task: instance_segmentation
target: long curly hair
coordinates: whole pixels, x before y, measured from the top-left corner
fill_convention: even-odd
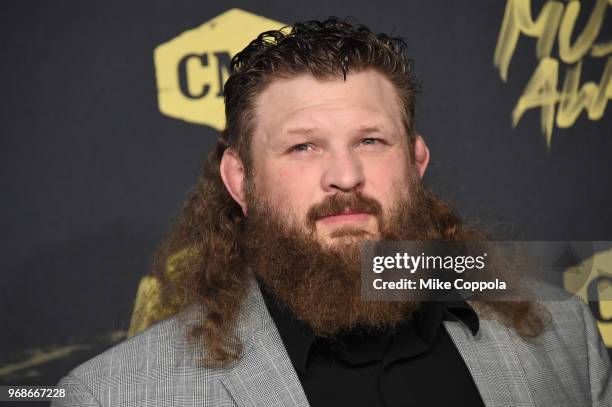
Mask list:
[[[230,196],[223,183],[219,171],[220,161],[227,147],[236,150],[245,168],[247,180],[251,174],[250,140],[256,119],[254,110],[257,98],[270,82],[279,78],[290,78],[302,74],[309,74],[321,80],[345,78],[347,74],[371,68],[381,73],[394,85],[403,109],[403,118],[412,156],[415,137],[415,97],[421,88],[413,70],[413,62],[406,54],[406,44],[402,39],[373,33],[365,26],[331,18],[324,21],[297,23],[291,27],[262,33],[231,60],[231,74],[224,87],[226,126],[216,146],[205,161],[202,175],[187,200],[178,219],[157,249],[154,260],[154,275],[161,287],[161,300],[154,319],[160,320],[196,305],[206,310],[201,322],[191,326],[189,338],[203,342],[206,352],[203,362],[209,365],[222,365],[237,360],[241,353],[241,345],[234,331],[234,323],[249,287],[250,275],[241,265],[239,237],[244,224],[244,216],[240,207]],[[483,240],[482,234],[464,225],[452,208],[429,191],[425,191],[424,201],[427,211],[428,238],[447,240]],[[542,330],[544,323],[534,304],[529,302],[482,304],[524,337],[535,336]]]

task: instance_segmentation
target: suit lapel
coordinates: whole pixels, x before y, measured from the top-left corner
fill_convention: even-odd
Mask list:
[[[270,407],[309,406],[305,394],[275,325],[266,307],[257,284],[254,280],[238,321],[238,335],[243,344],[243,355],[221,380],[239,407]],[[536,407],[527,384],[526,376],[516,352],[510,330],[495,320],[481,319],[480,329],[476,337],[458,321],[444,321],[445,327],[466,364],[486,407]]]
[[[485,405],[489,407],[507,406],[518,407],[534,407],[535,403],[532,397],[526,381],[526,376],[515,349],[509,330],[497,321],[481,319],[480,329],[475,337],[472,333],[458,321],[444,321],[445,327],[466,364],[473,378]]]
[[[246,300],[238,322],[239,336],[243,344],[243,355],[221,381],[232,396],[237,405],[243,407],[260,406],[264,407],[297,406],[309,406],[299,380],[283,344],[281,338],[264,302],[257,284],[254,280],[247,300]]]

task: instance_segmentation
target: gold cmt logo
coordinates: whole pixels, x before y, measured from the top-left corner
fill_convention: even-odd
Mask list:
[[[539,62],[522,95],[519,99],[512,113],[512,122],[515,127],[526,110],[534,108],[541,108],[541,127],[549,148],[551,143],[554,123],[558,128],[567,128],[572,126],[581,112],[585,109],[590,120],[598,120],[603,117],[608,99],[612,98],[612,49],[612,41],[601,43],[595,43],[603,24],[606,11],[612,4],[612,0],[597,0],[581,33],[574,33],[576,21],[581,10],[580,0],[546,2],[535,20],[531,16],[531,0],[507,0],[505,12],[494,55],[494,64],[498,69],[502,80],[506,82],[508,78],[508,68],[519,38],[521,34],[537,38],[536,53]],[[580,86],[580,81],[583,59],[587,56],[591,59],[607,58],[599,83],[588,82]],[[564,81],[560,92],[558,88],[559,60],[567,64]],[[556,39],[558,46],[558,58],[553,58],[551,53]]]
[[[612,249],[596,252],[593,256],[566,270],[563,277],[563,282],[566,290],[576,294],[589,304],[594,315],[598,321],[599,328],[606,346],[612,347],[612,299],[612,256]]]
[[[208,125],[220,131],[225,125],[223,94],[223,86],[228,77],[231,58],[244,47],[261,32],[283,28],[285,24],[238,9],[232,9],[195,28],[184,32],[173,39],[156,47],[154,54],[159,110],[164,115],[194,123]]]

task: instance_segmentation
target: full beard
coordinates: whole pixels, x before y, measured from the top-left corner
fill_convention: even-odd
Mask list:
[[[410,197],[400,198],[386,217],[377,201],[359,194],[345,194],[332,196],[310,210],[307,216],[306,228],[287,221],[290,217],[266,201],[255,199],[255,193],[248,194],[249,215],[240,243],[244,262],[282,307],[287,307],[295,317],[308,325],[316,336],[331,337],[358,328],[368,330],[380,330],[393,327],[409,318],[418,307],[418,303],[408,301],[400,302],[362,301],[361,296],[361,268],[360,249],[362,240],[424,240],[432,231],[426,196],[419,180],[412,176],[409,187]],[[332,245],[322,245],[316,237],[316,220],[327,215],[338,213],[346,206],[368,212],[378,219],[379,234],[375,237],[363,230],[347,226],[337,229],[332,236],[339,241]]]

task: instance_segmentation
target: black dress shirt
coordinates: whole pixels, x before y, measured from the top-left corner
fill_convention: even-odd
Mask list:
[[[374,332],[358,329],[332,339],[316,337],[307,326],[299,321],[266,290],[265,286],[261,284],[265,302],[276,325],[310,404],[314,407],[323,406],[450,406],[455,405],[484,406],[474,382],[463,360],[442,324],[442,320],[458,320],[467,325],[473,334],[477,333],[479,326],[478,316],[466,302],[459,298],[454,301],[423,303],[414,316],[394,329]]]

